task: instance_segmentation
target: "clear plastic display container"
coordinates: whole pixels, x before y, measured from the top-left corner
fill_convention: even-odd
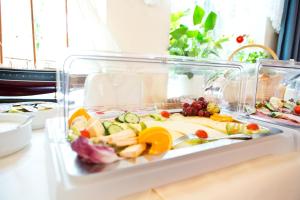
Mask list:
[[[252,117],[273,123],[291,127],[296,128],[300,128],[300,64],[296,62],[292,61],[280,61],[264,60],[259,63],[259,72],[257,77],[256,94],[256,109],[254,114]]]
[[[199,61],[191,59],[179,58],[137,57],[132,57],[116,55],[88,55],[84,56],[74,56],[70,57],[64,70],[67,75],[61,85],[61,94],[67,105],[64,107],[72,109],[79,106],[83,106],[89,109],[99,109],[99,111],[113,109],[123,109],[129,106],[144,108],[148,108],[161,107],[180,97],[194,97],[205,96],[218,102],[225,108],[235,112],[241,110],[242,102],[243,74],[243,69],[241,65],[235,63],[209,62]],[[235,90],[231,91],[227,86],[233,86]]]
[[[76,199],[92,198],[101,195],[107,199],[118,197],[150,188],[224,167],[247,160],[267,155],[293,151],[295,147],[291,130],[247,119],[238,118],[245,114],[245,105],[254,107],[257,76],[258,72],[255,66],[244,67],[240,64],[232,62],[210,61],[203,61],[195,59],[178,57],[163,57],[97,53],[93,52],[88,54],[74,55],[67,58],[62,72],[58,73],[59,92],[58,93],[59,101],[64,107],[62,117],[58,119],[49,120],[47,126],[49,142],[49,149],[52,166],[51,170],[53,179],[58,185],[55,189],[62,200],[67,196]],[[147,152],[133,159],[124,159],[108,164],[90,164],[83,162],[71,148],[68,136],[70,132],[70,118],[78,108],[84,108],[91,117],[101,121],[118,119],[125,112],[130,112],[142,117],[153,114],[160,115],[160,111],[168,111],[171,115],[170,119],[154,119],[154,122],[169,130],[172,136],[173,148],[158,155],[148,155]],[[221,115],[229,115],[233,118],[233,122],[211,121],[206,124],[184,120],[200,119],[196,116],[187,118],[183,109],[183,103],[193,104],[191,103],[202,96],[208,101],[218,105],[221,110]],[[174,144],[179,138],[193,139],[198,128],[208,130],[208,141],[203,142],[183,148],[175,148]],[[244,132],[247,128],[247,137],[231,138],[232,123],[237,123]],[[261,128],[269,131],[262,133],[249,132],[247,126],[251,123],[255,123]],[[136,133],[138,138],[143,128]],[[207,117],[202,119],[208,121],[212,119]],[[143,121],[149,129],[148,121]],[[171,117],[180,116],[179,120]],[[179,137],[174,132],[182,134]],[[167,120],[169,126],[164,125]],[[114,189],[120,193],[113,193]],[[163,177],[158,179],[152,177]]]

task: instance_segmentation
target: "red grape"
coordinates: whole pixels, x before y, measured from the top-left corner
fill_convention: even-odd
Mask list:
[[[201,110],[202,108],[202,104],[198,103],[195,105],[195,107],[196,109]]]
[[[205,111],[204,114],[205,117],[210,117],[211,113],[207,111]]]
[[[201,110],[198,112],[198,116],[203,117],[204,116],[204,112],[205,111]]]
[[[208,105],[208,102],[206,101],[204,102],[202,107],[204,108],[202,109],[206,109]]]
[[[198,97],[198,101],[205,101],[205,98],[204,97],[200,97],[199,99]]]
[[[195,108],[197,104],[197,102],[195,101],[190,105],[194,108]]]
[[[193,111],[192,107],[187,107],[186,110],[186,112],[188,116],[192,116]]]
[[[190,106],[188,103],[184,103],[183,106],[183,108],[186,108]]]
[[[195,108],[192,108],[192,114],[193,116],[197,116],[198,114],[198,112],[199,110]]]

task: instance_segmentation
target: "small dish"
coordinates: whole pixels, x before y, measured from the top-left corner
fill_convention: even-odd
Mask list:
[[[45,123],[46,119],[53,117],[57,112],[58,108],[58,104],[50,102],[25,102],[21,103],[7,104],[2,104],[0,108],[0,113],[17,113],[26,115],[31,116],[33,116],[32,127],[32,129],[40,129],[45,127]]]
[[[32,126],[32,116],[24,115],[25,114],[5,113],[0,113],[0,157],[2,157],[13,153],[23,148],[28,144],[30,143],[32,131],[31,124]]]

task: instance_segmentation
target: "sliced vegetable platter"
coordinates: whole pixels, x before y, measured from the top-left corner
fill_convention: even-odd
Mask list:
[[[11,103],[1,104],[0,107],[0,113],[24,113],[37,112],[50,110],[56,108],[57,104],[48,102],[24,102],[22,103]]]
[[[85,163],[98,164],[106,164],[115,162],[126,159],[131,160],[144,156],[160,156],[174,149],[184,148],[199,145],[205,144],[225,139],[234,139],[236,134],[240,140],[242,135],[246,139],[251,139],[253,134],[267,134],[271,130],[254,123],[244,123],[236,120],[231,116],[227,114],[221,114],[221,109],[216,103],[210,102],[201,97],[188,102],[182,103],[182,107],[174,112],[167,110],[158,110],[154,112],[141,114],[137,112],[123,112],[112,118],[105,118],[105,112],[97,112],[88,110],[84,108],[79,108],[73,111],[68,120],[68,131],[67,140],[70,142],[71,148],[77,154],[80,161]]]

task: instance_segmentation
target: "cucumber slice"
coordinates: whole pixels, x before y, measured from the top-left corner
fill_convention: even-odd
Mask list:
[[[150,117],[157,121],[163,121],[163,120],[161,116],[162,115],[156,114],[149,114]]]
[[[103,121],[102,123],[105,129],[107,130],[112,123],[111,121]]]
[[[269,109],[269,110],[273,112],[276,111],[274,107],[269,103],[267,102],[265,105],[265,107]]]
[[[147,126],[144,122],[140,122],[141,129],[142,131],[147,128]]]
[[[128,128],[132,129],[137,135],[139,132],[141,132],[142,129],[141,128],[140,124],[128,124]]]
[[[107,132],[108,132],[109,135],[117,133],[123,130],[124,129],[120,126],[116,124],[111,124],[108,128]]]
[[[135,123],[133,124],[139,123],[140,119],[138,115],[133,113],[127,112],[129,113],[126,113],[124,118],[125,120],[125,122],[130,123]]]
[[[128,113],[124,113],[120,115],[120,116],[115,119],[117,121],[123,123],[125,122],[125,115]]]

